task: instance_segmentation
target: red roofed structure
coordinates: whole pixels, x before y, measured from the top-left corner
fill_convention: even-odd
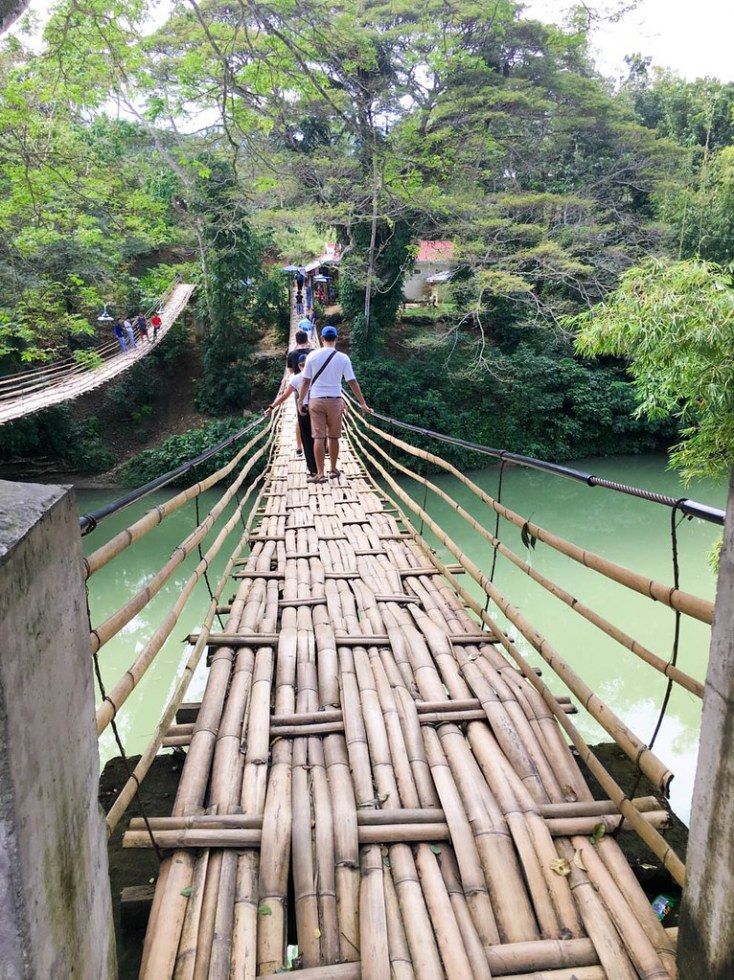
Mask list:
[[[404,301],[421,303],[429,302],[440,284],[448,282],[455,268],[454,258],[455,246],[451,240],[423,240],[418,243],[418,250],[413,274],[406,278],[403,289]],[[433,302],[438,302],[437,293],[433,298]]]
[[[438,241],[420,241],[416,263],[450,262],[453,258],[455,249],[453,241]]]

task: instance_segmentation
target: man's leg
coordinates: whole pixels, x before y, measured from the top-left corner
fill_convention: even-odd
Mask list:
[[[337,438],[329,437],[329,448],[330,468],[332,473],[336,471],[339,451],[339,439]]]
[[[317,473],[318,477],[323,477],[324,473],[325,449],[325,440],[322,436],[321,438],[314,437],[314,451]]]
[[[297,452],[300,452],[303,448],[302,436],[301,431],[301,426],[300,422],[301,416],[297,413],[298,414],[295,433],[296,437],[296,446]]]
[[[325,447],[327,432],[327,409],[328,401],[324,399],[316,399],[309,402],[309,409],[310,421],[313,438],[314,452],[318,477],[324,477],[324,469]]]
[[[339,439],[341,435],[343,411],[343,399],[330,399],[327,418],[328,432],[329,437],[328,442],[329,446],[330,472],[332,476],[338,473],[337,466],[339,451]]]

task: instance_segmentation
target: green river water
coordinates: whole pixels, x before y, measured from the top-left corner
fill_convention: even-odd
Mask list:
[[[599,488],[592,489],[557,477],[520,469],[505,471],[502,501],[524,516],[580,545],[668,584],[672,581],[669,509]],[[646,742],[652,733],[666,685],[665,678],[580,617],[500,556],[494,582],[610,707]],[[617,585],[539,543],[528,559],[536,568],[665,659],[670,655],[675,621],[671,610]],[[195,525],[195,506],[191,502],[93,576],[89,584],[92,622],[99,624],[148,581]],[[208,604],[207,586],[199,582],[174,632],[118,716],[119,731],[128,754],[139,753],[147,744],[173,687],[186,648],[185,636],[198,628]],[[696,760],[700,710],[700,700],[676,686],[654,750],[675,774],[670,801],[681,819],[688,820]],[[615,480],[723,507],[727,499],[725,482],[701,482],[684,489],[661,456],[577,460],[572,465]],[[140,651],[181,590],[198,558],[189,558],[148,606],[100,651],[100,663],[105,684],[112,685]],[[682,588],[712,599],[716,580],[706,560],[719,529],[700,520],[684,520],[678,530]],[[487,571],[491,563],[491,548],[447,505],[429,493],[426,508],[468,556]],[[709,628],[683,616],[678,666],[701,680],[705,677]],[[83,543],[88,553],[170,494],[164,490],[107,519]],[[489,529],[494,530],[494,514],[450,475],[433,478]],[[117,490],[78,491],[80,512],[85,513],[120,495]],[[606,733],[582,711],[574,718],[584,737],[593,742],[605,739]],[[516,552],[527,557],[517,527],[501,521],[500,537]],[[497,467],[474,471],[472,478],[491,493],[496,493]],[[103,762],[118,753],[109,728],[100,741]],[[212,586],[218,580],[230,549],[226,543],[209,573]],[[186,699],[197,700],[203,689],[206,671],[200,666]],[[565,690],[546,665],[542,675],[556,693]],[[422,504],[423,488],[404,479],[403,487]],[[427,531],[425,536],[444,560],[454,559]],[[518,642],[533,664],[543,663],[521,637]],[[212,491],[201,501],[202,513],[220,497]],[[221,522],[203,545],[210,544]]]

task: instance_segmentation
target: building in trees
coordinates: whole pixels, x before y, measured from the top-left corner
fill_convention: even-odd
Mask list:
[[[406,278],[403,288],[404,299],[408,302],[428,302],[432,293],[443,283],[448,282],[456,267],[454,260],[455,247],[452,241],[419,241],[413,274]]]

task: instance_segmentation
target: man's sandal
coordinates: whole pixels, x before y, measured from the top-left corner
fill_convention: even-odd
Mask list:
[[[342,475],[341,471],[337,470],[332,470],[329,475],[329,479],[337,479]]]

